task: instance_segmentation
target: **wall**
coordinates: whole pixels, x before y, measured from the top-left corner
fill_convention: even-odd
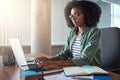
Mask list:
[[[101,8],[102,12],[99,24],[98,23],[98,27],[110,27],[111,25],[111,5],[108,3],[100,1],[97,2],[97,3]]]
[[[29,0],[0,0],[0,46],[7,45],[9,45],[9,43],[8,39],[11,38],[19,38],[23,46],[24,45],[29,45],[30,43],[30,15],[31,5],[31,1]]]
[[[52,9],[51,13],[52,11],[51,16],[51,37],[52,41],[51,39],[51,45],[61,45],[65,44],[67,37],[67,36],[69,32],[69,30],[67,26],[66,27],[66,22],[64,16],[64,8],[67,2],[71,0],[52,0]]]

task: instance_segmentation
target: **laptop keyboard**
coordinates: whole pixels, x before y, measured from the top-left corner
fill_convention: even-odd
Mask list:
[[[31,57],[26,57],[26,61],[29,62],[35,61],[33,60],[36,58]]]
[[[29,69],[35,69],[39,67],[35,64],[29,64],[28,67],[29,65]]]

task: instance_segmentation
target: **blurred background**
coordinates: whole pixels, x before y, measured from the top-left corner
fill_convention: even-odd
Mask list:
[[[57,54],[60,50],[66,43],[67,38],[70,30],[68,28],[65,21],[64,14],[64,8],[67,2],[72,0],[0,0],[0,55],[1,53],[2,48],[10,48],[10,45],[8,39],[11,38],[18,38],[20,41],[25,53],[44,53],[49,55],[53,55]],[[102,13],[99,24],[98,25],[99,28],[106,27],[119,27],[120,29],[120,1],[118,0],[89,0],[96,3],[101,7],[102,11]]]

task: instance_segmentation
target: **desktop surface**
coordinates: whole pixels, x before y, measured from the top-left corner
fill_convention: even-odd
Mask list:
[[[17,65],[9,66],[4,66],[2,62],[2,56],[0,56],[0,80],[20,80],[20,70]],[[120,74],[118,74],[110,72],[109,75],[112,76],[112,80],[120,80]],[[29,80],[37,80],[37,78],[35,77],[33,77]],[[32,54],[26,56],[34,56],[34,57],[37,56],[39,56],[35,54],[35,56],[34,54],[30,55]],[[56,74],[49,74],[44,77],[48,76],[52,76]],[[59,74],[58,72],[57,74]]]

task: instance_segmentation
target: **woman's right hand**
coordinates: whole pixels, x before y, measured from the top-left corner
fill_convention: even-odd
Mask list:
[[[43,62],[48,60],[48,58],[43,56],[39,57],[36,57],[34,60],[34,62],[38,64],[43,63]]]

